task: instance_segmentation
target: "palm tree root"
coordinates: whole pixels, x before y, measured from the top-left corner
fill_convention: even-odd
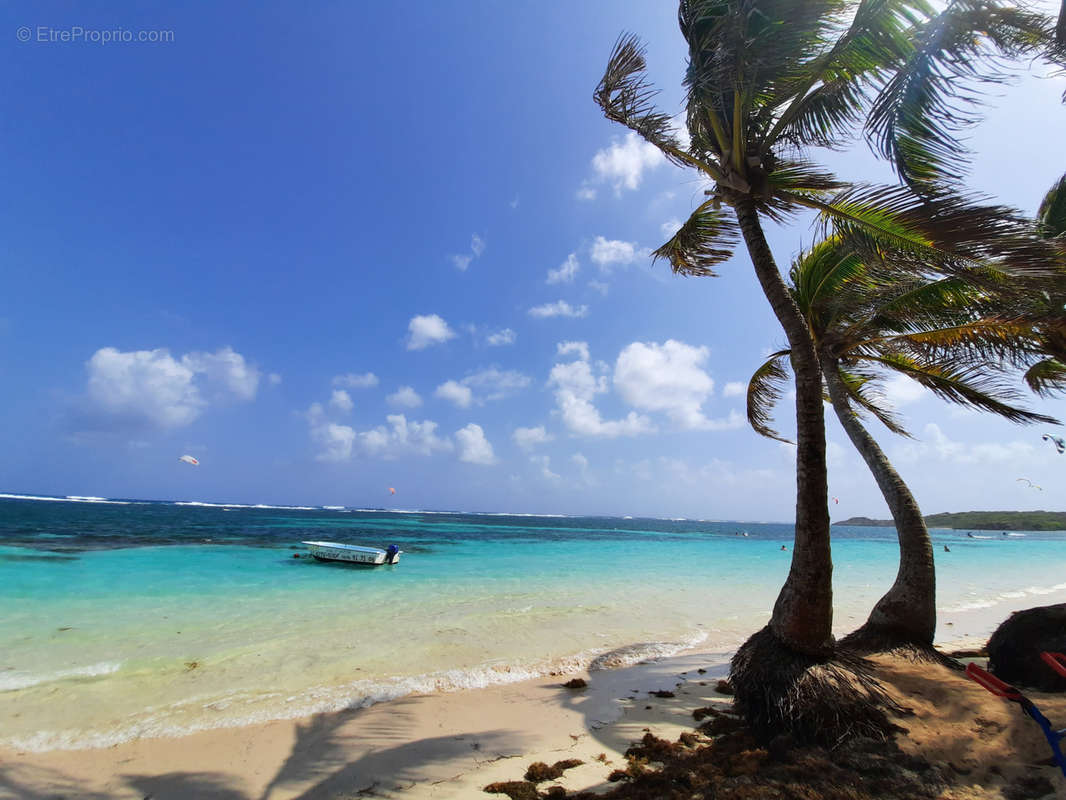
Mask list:
[[[903,630],[887,626],[879,626],[868,622],[839,641],[838,645],[841,650],[860,656],[879,654],[889,654],[915,662],[927,662],[940,664],[952,670],[963,670],[962,664],[954,658],[937,650],[928,640]]]
[[[786,736],[798,744],[815,744],[832,748],[851,737],[862,736],[884,741],[901,729],[890,721],[888,714],[903,715],[908,713],[873,676],[874,665],[851,651],[839,650],[830,656],[820,658],[800,653],[788,647],[766,627],[749,638],[732,659],[730,679],[734,688],[734,707],[747,723],[758,741],[768,743],[777,737]]]

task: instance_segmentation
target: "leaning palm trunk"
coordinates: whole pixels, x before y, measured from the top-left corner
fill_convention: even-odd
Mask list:
[[[809,330],[774,261],[752,201],[748,196],[738,196],[733,200],[740,228],[760,284],[789,341],[796,389],[797,439],[797,493],[794,547],[789,575],[777,598],[769,626],[774,635],[791,649],[810,656],[821,657],[831,652],[833,647],[830,530],[821,373]]]
[[[900,645],[932,646],[936,623],[935,598],[935,572],[932,547],[925,523],[915,499],[874,439],[856,417],[847,400],[847,393],[838,372],[839,364],[829,357],[822,357],[822,369],[831,402],[845,432],[868,466],[891,512],[897,531],[900,548],[900,563],[895,583],[873,608],[866,623],[843,641],[849,647],[870,651],[890,648]]]

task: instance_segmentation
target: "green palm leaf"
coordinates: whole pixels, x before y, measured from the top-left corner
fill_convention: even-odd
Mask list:
[[[666,259],[675,273],[693,276],[717,276],[712,267],[724,262],[732,256],[739,234],[737,226],[730,213],[723,211],[716,200],[712,199],[705,202],[697,208],[670,240],[653,252],[654,260]]]
[[[1046,397],[1061,393],[1066,392],[1066,365],[1054,358],[1049,358],[1038,362],[1028,369],[1024,376],[1026,382],[1034,393]]]
[[[788,363],[789,350],[784,350],[771,354],[768,358],[755,372],[749,381],[747,393],[747,415],[749,423],[756,432],[765,437],[790,444],[794,442],[783,437],[771,427],[774,408],[783,396],[789,376]]]
[[[1006,83],[1013,75],[1002,56],[1016,59],[1041,54],[1053,36],[1050,17],[991,0],[952,0],[940,14],[917,27],[912,36],[913,48],[875,100],[866,124],[867,138],[876,151],[890,161],[903,182],[923,192],[939,181],[959,181],[965,170],[968,151],[958,134],[981,119],[982,85]]]

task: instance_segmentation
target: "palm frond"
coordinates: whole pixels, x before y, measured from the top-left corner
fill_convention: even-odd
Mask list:
[[[1039,207],[1037,217],[1041,232],[1048,237],[1066,237],[1066,174],[1064,174],[1045,195]],[[1066,5],[1064,5],[1064,15],[1062,19],[1066,20]],[[1066,0],[1062,1],[1066,4]]]
[[[1054,37],[1050,17],[993,0],[952,0],[940,14],[916,27],[911,38],[913,46],[909,56],[896,66],[895,73],[878,95],[867,119],[866,134],[874,150],[890,161],[903,182],[921,192],[940,181],[957,181],[964,175],[968,151],[958,134],[979,120],[984,85],[1006,83],[1013,76],[1006,59],[1046,53]]]
[[[897,354],[890,354],[881,357],[867,356],[868,360],[910,377],[943,399],[958,404],[997,414],[1013,422],[1029,424],[1037,422],[1054,423],[1055,419],[1011,404],[1017,400],[1019,394],[991,369],[992,365],[970,366],[959,369],[942,363],[924,362]]]
[[[749,382],[747,393],[747,415],[749,423],[756,432],[765,437],[791,444],[794,442],[783,437],[771,427],[773,420],[773,410],[784,394],[784,388],[789,376],[787,361],[790,351],[782,350],[772,354],[768,358],[755,372]]]
[[[1066,392],[1066,364],[1054,358],[1048,358],[1038,362],[1028,369],[1024,375],[1024,379],[1032,391],[1039,396],[1048,397]]]
[[[697,167],[717,180],[721,175],[712,164],[701,162],[684,151],[676,137],[670,116],[655,109],[652,101],[658,93],[645,79],[646,64],[644,49],[636,35],[628,34],[620,37],[615,44],[605,72],[594,93],[594,99],[608,119],[625,125],[662,151],[668,160],[676,164]]]
[[[870,90],[879,83],[887,67],[902,60],[913,49],[908,35],[914,26],[933,16],[931,6],[923,0],[862,0],[857,5],[851,22],[829,51],[807,64],[806,72],[796,84],[782,86],[785,95],[791,98],[790,104],[778,117],[763,143],[764,152],[781,140],[834,148],[852,139],[855,124],[861,120],[868,104]]]
[[[696,209],[671,239],[653,252],[653,260],[666,259],[675,273],[690,276],[717,276],[712,267],[728,260],[732,255],[739,236],[739,230],[731,213],[721,209],[716,198],[705,202]]]
[[[870,391],[877,386],[877,376],[862,371],[855,367],[846,367],[837,360],[838,373],[847,392],[849,400],[876,418],[892,432],[905,437],[912,437],[905,428],[897,415],[883,404],[883,394],[878,390]]]
[[[1064,267],[1063,253],[1051,242],[1040,237],[1032,221],[1017,209],[985,203],[985,197],[942,189],[921,196],[904,187],[866,186],[857,184],[826,202],[806,200],[808,205],[822,211],[823,229],[849,239],[850,246],[872,253],[889,253],[897,267],[949,273],[965,270],[971,282],[980,283],[982,270],[992,266],[997,270],[1017,276],[1046,277],[1056,276]]]

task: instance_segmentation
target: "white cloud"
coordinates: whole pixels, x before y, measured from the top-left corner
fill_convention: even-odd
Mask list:
[[[952,441],[936,423],[929,423],[924,426],[922,440],[908,442],[897,447],[892,459],[910,463],[926,463],[932,459],[959,465],[968,464],[1015,464],[1019,469],[1032,462],[1036,449],[1031,443],[1021,441],[970,443]]]
[[[422,404],[422,399],[416,391],[411,386],[402,386],[395,392],[387,396],[386,401],[390,406],[398,407],[415,408]]]
[[[896,374],[885,380],[881,389],[881,394],[891,406],[898,407],[912,404],[930,394],[921,384],[902,374]]]
[[[572,307],[565,300],[560,300],[556,302],[530,308],[528,312],[530,316],[537,318],[547,318],[559,316],[574,318],[582,318],[587,316],[588,308],[585,304],[577,307]]]
[[[332,407],[343,413],[347,413],[351,411],[354,406],[353,402],[348,392],[342,389],[335,389],[332,393],[330,403]]]
[[[723,397],[745,396],[747,392],[747,385],[742,382],[728,382],[724,385],[722,393]]]
[[[485,437],[483,429],[475,423],[471,423],[454,433],[458,448],[458,457],[460,461],[477,464],[488,465],[496,463],[496,459],[491,445]]]
[[[440,344],[453,338],[457,335],[439,315],[432,314],[430,315],[419,315],[412,318],[409,323],[409,336],[407,346],[407,350],[420,350],[436,344]]]
[[[554,386],[557,409],[567,427],[575,434],[606,437],[629,436],[653,432],[655,428],[647,418],[632,412],[622,420],[604,421],[593,403],[595,395],[607,392],[606,378],[593,376],[588,360],[579,360],[564,364],[555,364],[550,372],[549,386]]]
[[[123,352],[111,346],[96,351],[87,363],[88,376],[86,417],[81,421],[94,428],[175,428],[190,424],[213,402],[251,401],[256,395],[261,372],[229,347],[224,347],[213,353],[192,352],[175,360],[165,348]]]
[[[588,286],[601,294],[605,296],[608,292],[609,287],[606,283],[598,281],[589,281]]]
[[[534,427],[519,427],[514,430],[512,437],[516,444],[524,450],[529,450],[538,445],[552,441],[555,438],[547,432],[544,426],[538,426]]]
[[[471,250],[470,254],[454,254],[450,256],[451,261],[458,270],[463,271],[467,270],[472,261],[480,257],[484,251],[486,246],[484,239],[476,233],[472,235],[470,248]]]
[[[495,367],[490,367],[465,377],[459,381],[451,380],[437,387],[435,396],[452,401],[459,407],[466,408],[475,403],[480,405],[487,401],[499,400],[515,394],[528,386],[532,382],[528,376],[514,370],[502,371]],[[479,391],[476,396],[474,390]]]
[[[370,388],[377,386],[379,382],[378,378],[373,372],[368,372],[363,374],[350,373],[336,376],[332,379],[332,385],[351,389]]]
[[[486,341],[491,346],[503,346],[513,344],[516,339],[516,332],[508,327],[502,330],[488,335]]]
[[[469,408],[473,401],[473,393],[471,389],[453,380],[450,380],[437,387],[434,393],[436,397],[450,401],[460,408]]]
[[[193,352],[182,357],[182,363],[195,373],[205,375],[208,384],[225,394],[231,394],[241,400],[253,400],[256,394],[260,377],[259,370],[248,364],[242,355],[225,346],[214,353]]]
[[[634,190],[639,187],[645,170],[654,168],[666,163],[665,158],[659,149],[647,142],[634,132],[629,132],[621,142],[615,140],[605,149],[598,151],[591,160],[596,182],[610,183],[618,195],[623,188]]]
[[[608,240],[602,236],[596,236],[590,250],[590,259],[599,266],[601,272],[609,273],[614,265],[627,265],[639,260],[650,257],[650,250],[638,248],[635,243],[618,240]]]
[[[573,454],[570,458],[571,462],[577,466],[582,473],[586,472],[589,466],[589,461],[584,455],[579,452]]]
[[[549,269],[547,275],[546,284],[566,283],[573,282],[575,276],[579,270],[580,266],[575,253],[570,253],[565,261],[556,270]]]
[[[313,427],[311,431],[312,439],[320,446],[321,450],[316,456],[316,460],[334,462],[349,461],[352,456],[353,444],[357,435],[354,429],[350,426],[333,423],[324,423]]]
[[[529,386],[531,379],[522,373],[514,370],[500,370],[495,367],[489,367],[462,379],[461,383],[465,386],[472,387],[479,390],[487,400],[498,400],[515,394]]]
[[[660,228],[664,241],[669,241],[677,232],[681,227],[683,223],[678,218],[672,218],[661,224]]]
[[[561,480],[561,476],[554,472],[550,468],[550,457],[546,455],[530,455],[530,462],[538,466],[542,477],[550,481],[556,481]]]
[[[597,196],[597,190],[586,183],[583,183],[576,192],[577,199],[584,201],[593,201]]]
[[[453,446],[449,439],[439,437],[436,433],[437,423],[429,420],[408,422],[403,414],[387,415],[386,419],[391,428],[380,426],[358,434],[359,444],[367,454],[391,458],[397,457],[405,452],[412,452],[428,456],[434,452],[451,450]]]
[[[637,409],[664,412],[672,421],[683,429],[694,430],[716,430],[740,427],[744,421],[735,411],[725,420],[710,420],[703,414],[702,403],[713,393],[714,381],[702,368],[710,353],[706,347],[696,347],[674,340],[668,340],[665,344],[633,342],[621,351],[616,362],[613,379],[614,385],[624,400]]]
[[[581,360],[587,361],[590,359],[589,348],[587,342],[581,341],[564,341],[557,344],[557,354],[563,356],[572,353],[576,353]]]

